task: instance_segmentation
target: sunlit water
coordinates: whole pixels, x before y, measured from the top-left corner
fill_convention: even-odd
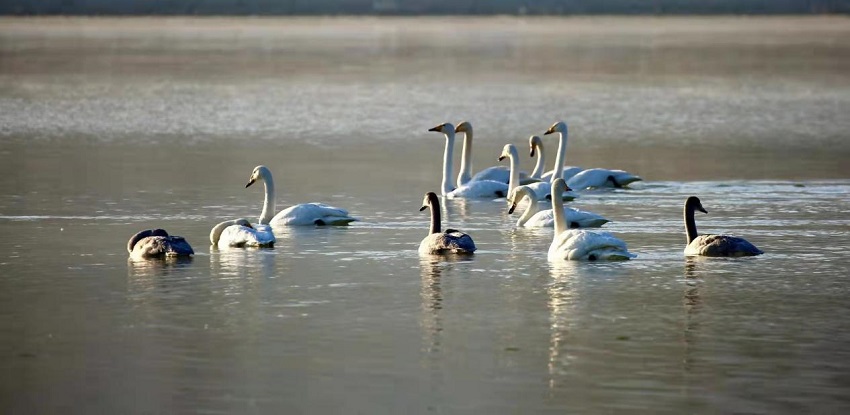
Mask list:
[[[0,328],[4,377],[0,398],[7,413],[84,412],[345,413],[464,412],[838,413],[850,409],[850,310],[848,276],[850,221],[850,57],[850,28],[843,19],[724,19],[398,19],[0,20]],[[516,143],[529,170],[525,140],[561,118],[571,124],[568,164],[623,168],[647,179],[628,190],[584,192],[572,205],[612,219],[604,228],[625,240],[638,259],[626,262],[549,264],[545,256],[553,231],[516,229],[503,201],[447,201],[443,207],[445,224],[471,233],[480,250],[471,258],[422,258],[415,252],[427,229],[427,212],[418,212],[424,192],[438,190],[443,137],[425,130],[439,123],[470,118],[476,127],[475,170],[494,165],[504,143]],[[296,202],[323,201],[346,208],[363,220],[345,228],[277,229],[277,247],[264,250],[211,250],[207,241],[210,228],[222,219],[259,216],[263,190],[243,187],[255,165],[266,164],[276,175],[279,209]],[[700,231],[744,236],[767,254],[745,259],[685,259],[681,206],[688,195],[699,195],[710,214],[696,216]],[[187,238],[198,254],[191,260],[129,263],[124,246],[133,232],[157,226]],[[554,160],[555,139],[546,136],[549,164]]]

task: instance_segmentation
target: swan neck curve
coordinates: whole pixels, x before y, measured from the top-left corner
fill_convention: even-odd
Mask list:
[[[531,194],[525,194],[523,198],[524,199],[529,201],[529,204],[526,209],[520,217],[517,222],[517,226],[520,227],[524,225],[531,217],[539,211],[537,197]]]
[[[508,190],[509,192],[519,186],[519,158],[517,149],[512,146],[509,149],[509,161],[510,165],[509,188]]]
[[[446,131],[444,134],[446,138],[446,144],[444,152],[443,165],[443,174],[441,188],[442,195],[446,195],[453,190],[451,180],[452,182],[452,168],[453,148],[455,137],[454,131]]]
[[[473,133],[470,127],[464,134],[460,168],[457,179],[457,188],[467,183],[471,180],[472,162],[472,147]]]
[[[697,229],[695,223],[694,215],[695,207],[689,204],[686,204],[684,210],[684,219],[686,230],[686,236],[688,245],[698,236]]]
[[[558,151],[556,155],[555,163],[552,175],[550,179],[550,183],[554,183],[557,178],[561,178],[563,175],[563,170],[565,163],[565,155],[567,144],[567,131],[559,132],[559,140]]]
[[[541,178],[545,168],[545,161],[544,156],[543,145],[535,144],[536,149],[537,157],[536,163],[534,169],[531,174],[531,177],[537,179]]]
[[[265,194],[263,209],[259,221],[260,224],[268,225],[274,216],[275,206],[275,190],[274,181],[271,173],[267,170],[262,172]]]
[[[555,195],[559,195],[564,192],[558,190],[557,186],[553,185],[551,189],[552,199],[552,204],[554,223],[554,238],[556,238],[568,229],[566,218],[563,207],[563,201],[561,197],[555,197]]]
[[[435,196],[429,200],[429,205],[431,217],[429,232],[429,235],[432,234],[441,232],[441,216],[439,200]]]

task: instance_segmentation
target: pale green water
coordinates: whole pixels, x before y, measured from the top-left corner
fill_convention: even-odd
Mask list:
[[[842,18],[714,19],[496,19],[1,19],[0,30],[0,328],[4,369],[0,400],[7,413],[162,413],[185,412],[246,413],[506,413],[614,413],[840,413],[850,407],[847,253],[850,228],[850,138],[850,28]],[[476,127],[475,168],[491,166],[505,142],[520,145],[559,118],[571,123],[568,164],[623,168],[647,179],[633,190],[586,193],[573,204],[614,220],[604,228],[620,236],[639,257],[627,263],[550,265],[545,258],[552,231],[515,230],[502,201],[449,202],[444,211],[447,224],[472,234],[481,251],[468,261],[419,259],[416,249],[427,228],[427,215],[418,211],[423,193],[438,190],[443,139],[428,127],[470,118]],[[275,174],[280,208],[296,202],[323,201],[347,208],[364,221],[347,228],[280,231],[275,250],[212,251],[206,242],[209,229],[222,219],[259,216],[262,193],[244,185],[254,165],[267,164]],[[702,231],[742,235],[768,253],[760,257],[734,260],[685,260],[680,206],[688,195],[699,195],[710,214],[696,218]],[[132,233],[155,225],[186,237],[198,253],[190,262],[128,264],[124,244]],[[555,140],[546,137],[549,163],[554,159]]]

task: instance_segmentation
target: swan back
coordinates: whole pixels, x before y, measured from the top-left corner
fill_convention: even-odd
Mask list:
[[[163,229],[150,229],[139,232],[131,237],[127,244],[127,248],[131,258],[138,259],[157,258],[183,256],[190,256],[195,254],[189,243],[183,237],[170,235]]]
[[[634,182],[643,180],[642,178],[626,171],[597,168],[582,170],[570,178],[567,183],[572,189],[601,188],[605,187],[612,188],[620,188],[625,187]]]
[[[574,229],[570,229],[555,236],[548,252],[548,260],[628,260],[636,256],[628,251],[625,242],[608,232],[591,231]]]
[[[247,219],[241,218],[240,219],[224,221],[216,225],[211,231],[210,238],[212,245],[219,247],[272,247],[276,241],[274,234],[270,226],[260,224],[252,226]]]

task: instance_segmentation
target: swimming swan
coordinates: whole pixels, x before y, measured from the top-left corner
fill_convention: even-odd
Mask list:
[[[508,190],[508,184],[491,180],[471,181],[455,189],[451,185],[453,148],[455,137],[455,131],[454,126],[450,123],[443,123],[428,130],[443,133],[446,139],[446,145],[443,160],[443,174],[441,186],[441,193],[448,198],[497,198],[506,197]]]
[[[536,135],[532,135],[529,139],[530,157],[534,158],[536,154],[537,158],[534,170],[530,176],[530,178],[540,180],[549,183],[554,172],[554,169],[544,172],[545,166],[544,146],[541,138]],[[579,172],[583,170],[581,167],[571,166],[561,168],[561,177],[567,180]]]
[[[194,251],[189,244],[183,237],[170,235],[163,229],[149,229],[138,232],[130,238],[127,244],[127,250],[130,255],[131,259],[143,259],[188,256],[194,255]]]
[[[554,227],[554,214],[552,209],[540,210],[538,203],[538,197],[530,186],[519,186],[512,190],[508,197],[509,209],[508,213],[511,214],[515,211],[520,201],[524,198],[529,199],[529,205],[520,217],[516,223],[516,227]],[[566,219],[569,228],[578,228],[599,227],[610,221],[600,215],[590,212],[568,207],[563,208]]]
[[[552,202],[553,207],[555,232],[548,253],[549,261],[570,260],[627,260],[636,256],[628,251],[625,242],[606,232],[571,229],[567,228],[566,216],[563,211],[563,202],[556,197]],[[566,187],[566,182],[561,178],[557,178],[552,185],[552,193],[563,192]]]
[[[258,224],[276,226],[345,225],[358,219],[351,217],[346,210],[321,203],[308,203],[298,204],[283,210],[275,215],[275,191],[274,182],[271,171],[265,166],[261,165],[254,168],[249,180],[245,187],[249,187],[258,180],[264,182],[265,196],[262,212]]]
[[[567,173],[565,168],[564,180],[567,180],[567,184],[570,188],[579,190],[588,188],[611,187],[621,188],[633,182],[642,180],[640,177],[621,170],[614,170],[596,168],[592,169],[582,170],[573,173],[572,177],[566,177]],[[559,155],[562,163],[566,146],[567,126],[562,120],[552,125],[544,134],[560,133],[561,140],[559,142]],[[556,170],[561,165],[556,158]]]
[[[763,254],[763,252],[745,239],[737,237],[725,235],[698,235],[694,218],[694,211],[697,210],[704,213],[708,213],[702,206],[700,201],[696,196],[691,196],[686,201],[684,207],[684,220],[686,229],[687,243],[684,253],[687,256],[703,256],[726,257],[751,256]]]
[[[220,248],[225,247],[273,247],[276,240],[270,225],[260,225],[252,226],[247,219],[241,218],[240,219],[224,221],[216,225],[210,232],[210,241],[212,245]]]
[[[547,135],[556,132],[560,133],[555,163],[552,170],[545,173],[541,176],[542,179],[550,183],[560,176],[555,175],[556,170],[561,172],[560,177],[566,180],[584,169],[574,166],[564,166],[565,160],[565,156],[568,140],[567,125],[563,122],[557,122],[547,130],[544,135]],[[542,152],[543,147],[541,142],[538,150]]]
[[[448,229],[444,232],[441,231],[441,217],[439,200],[437,195],[432,192],[428,192],[425,196],[420,211],[430,207],[431,220],[430,224],[429,233],[421,242],[418,251],[421,254],[444,254],[448,253],[465,254],[472,254],[476,249],[474,242],[470,236],[462,232],[452,229]]]
[[[492,166],[481,171],[470,177],[472,169],[472,152],[473,130],[471,123],[467,121],[461,121],[455,128],[455,133],[464,133],[464,137],[462,151],[460,168],[456,184],[460,187],[472,181],[491,180],[504,183],[508,183],[510,171],[506,166]],[[522,181],[528,181],[530,178],[526,172],[519,172]]]
[[[509,193],[521,185],[518,172],[519,158],[517,148],[512,144],[506,144],[503,148],[503,150],[498,159],[500,161],[508,158],[510,162],[510,178],[508,183]],[[552,186],[546,182],[532,182],[525,185],[534,190],[533,195],[539,197],[539,200],[547,199]],[[562,200],[568,201],[575,199],[578,195],[569,189],[562,195]]]

